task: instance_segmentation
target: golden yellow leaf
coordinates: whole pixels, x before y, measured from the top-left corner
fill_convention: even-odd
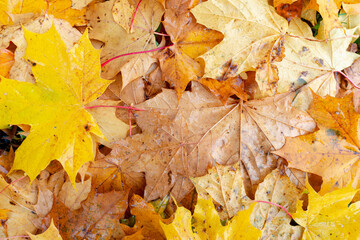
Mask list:
[[[50,30],[43,34],[36,34],[25,30],[25,35],[28,45],[25,58],[31,63],[33,73],[36,79],[35,84],[2,78],[0,84],[0,128],[5,127],[9,124],[30,124],[31,128],[29,135],[16,152],[12,170],[21,169],[25,171],[32,181],[52,160],[56,159],[60,161],[69,175],[70,179],[74,184],[76,173],[85,162],[92,161],[94,157],[92,134],[104,137],[96,122],[89,112],[84,108],[86,104],[91,102],[101,95],[111,81],[100,79],[100,65],[99,60],[100,50],[93,49],[86,32],[68,54],[64,43],[53,25]]]
[[[60,235],[58,230],[55,226],[53,222],[53,220],[51,220],[51,224],[50,225],[46,231],[40,234],[36,235],[34,235],[30,233],[28,233],[31,239],[34,240],[50,240],[48,239],[55,240],[62,240],[62,238]]]
[[[193,222],[192,224],[191,212],[183,207],[178,207],[174,220],[171,224],[167,225],[160,222],[167,238],[168,239],[207,239],[211,240],[220,239],[259,239],[261,235],[261,231],[257,229],[250,224],[249,217],[255,205],[250,206],[247,210],[239,211],[235,217],[225,226],[222,227],[219,216],[213,204],[211,199],[205,200],[198,196],[198,199],[193,216]],[[191,230],[193,226],[194,230]]]
[[[360,235],[359,222],[360,224],[360,202],[353,203],[349,206],[350,203],[355,194],[359,190],[354,190],[349,186],[321,196],[313,190],[309,183],[307,183],[308,192],[309,190],[307,211],[302,210],[303,202],[298,199],[297,206],[297,211],[292,215],[297,223],[305,228],[303,235],[303,239],[319,240],[322,239],[346,239],[350,240],[355,239],[359,239]]]

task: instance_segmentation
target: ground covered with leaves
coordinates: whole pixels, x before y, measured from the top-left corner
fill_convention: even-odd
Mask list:
[[[358,48],[360,43],[360,4],[358,0],[207,0],[4,0],[0,5],[0,239],[293,239],[360,239],[360,207],[360,140],[359,136],[360,100],[360,57]]]

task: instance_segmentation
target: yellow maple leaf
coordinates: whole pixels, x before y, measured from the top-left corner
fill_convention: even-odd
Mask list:
[[[16,151],[15,158],[12,170],[19,169],[24,170],[32,180],[49,164],[51,160],[58,159],[62,164],[74,183],[77,171],[85,162],[92,161],[94,157],[93,144],[91,133],[104,137],[93,117],[84,107],[88,103],[94,100],[102,94],[111,81],[100,78],[100,51],[93,48],[89,40],[87,30],[70,52],[66,52],[66,46],[53,25],[49,31],[43,34],[33,33],[25,29],[25,36],[28,46],[25,57],[32,64],[32,71],[36,79],[36,84],[1,78],[0,85],[0,128],[6,127],[10,124],[27,124],[31,126],[30,134]]]
[[[357,202],[348,206],[357,191],[358,191],[349,186],[321,196],[313,190],[309,183],[307,183],[307,188],[309,192],[308,198],[309,198],[308,206],[306,212],[302,208],[303,204],[302,201],[298,200],[297,205],[297,211],[292,215],[297,223],[305,228],[303,235],[303,239],[310,239],[314,240],[319,239],[359,239],[360,235],[360,229],[358,228],[360,221],[360,202]]]
[[[62,238],[60,235],[58,230],[55,226],[53,222],[53,220],[51,220],[51,224],[50,225],[46,231],[42,233],[37,235],[32,235],[34,234],[28,233],[28,234],[32,240],[46,240],[50,239],[55,240],[62,240]]]
[[[239,211],[237,215],[225,226],[222,227],[219,216],[213,204],[211,199],[205,200],[199,197],[193,215],[191,219],[191,212],[183,207],[178,207],[174,220],[171,224],[167,225],[160,222],[167,238],[168,239],[210,239],[208,240],[217,239],[259,239],[261,235],[261,231],[252,226],[249,220],[250,215],[255,205],[256,204],[251,205],[247,210]],[[191,223],[193,217],[193,225]],[[194,230],[191,230],[193,226]]]

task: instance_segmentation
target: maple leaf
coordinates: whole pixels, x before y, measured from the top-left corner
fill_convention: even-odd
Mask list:
[[[313,133],[295,138],[288,138],[283,148],[273,153],[283,157],[288,161],[290,167],[317,174],[323,178],[323,183],[320,192],[325,193],[336,187],[336,188],[348,185],[356,174],[359,162],[360,151],[359,150],[359,141],[357,133],[359,116],[354,110],[353,106],[350,104],[352,96],[348,96],[342,99],[338,99],[328,96],[324,100],[314,94],[314,104],[309,111],[317,123],[320,130]]]
[[[193,178],[191,179],[195,186],[198,194],[205,199],[209,199],[209,196],[223,207],[224,211],[223,213],[219,213],[222,219],[228,219],[233,217],[239,210],[243,209],[250,204],[250,199],[246,196],[243,180],[241,176],[240,169],[240,164],[236,162],[236,164],[228,166],[217,165],[210,169],[209,169],[207,174],[201,177]]]
[[[200,4],[190,11],[195,15],[197,21],[209,28],[221,31],[224,35],[224,40],[212,49],[201,56],[206,61],[204,77],[212,78],[216,79],[220,76],[226,62],[232,60],[234,66],[237,74],[246,71],[252,71],[258,69],[256,79],[262,92],[273,95],[275,85],[278,79],[276,66],[272,62],[281,60],[283,56],[283,37],[288,27],[287,21],[275,12],[274,8],[269,5],[266,0],[238,0],[234,1],[222,0],[212,0]]]
[[[10,51],[6,49],[0,49],[0,75],[4,77],[8,77],[9,72],[11,68],[14,63],[14,54]]]
[[[211,199],[205,200],[198,196],[198,198],[192,218],[194,219],[193,224],[191,218],[191,212],[183,207],[178,207],[175,216],[174,220],[171,224],[167,225],[161,222],[160,223],[168,239],[259,239],[261,235],[261,231],[258,230],[251,225],[248,219],[254,207],[254,204],[246,210],[240,211],[238,213],[226,226],[221,226],[220,219],[216,211]],[[193,226],[194,230],[191,230]]]
[[[252,185],[257,185],[276,166],[277,158],[269,152],[280,148],[285,142],[284,136],[295,136],[311,132],[315,127],[313,120],[305,113],[291,107],[292,96],[279,95],[274,97],[250,101],[245,104],[239,103],[232,103],[225,106],[220,101],[197,82],[193,82],[192,92],[184,92],[178,103],[176,91],[164,89],[162,93],[151,99],[136,106],[148,111],[137,112],[136,122],[144,133],[120,141],[114,144],[114,150],[105,159],[111,162],[117,159],[127,162],[130,167],[129,171],[145,172],[146,181],[145,200],[149,201],[164,196],[170,191],[178,202],[191,190],[193,186],[188,177],[197,177],[205,175],[207,168],[216,163],[224,165],[232,164],[241,160],[246,170],[246,174]]]
[[[55,240],[62,240],[62,238],[59,233],[58,229],[54,226],[53,220],[52,220],[50,225],[46,231],[40,234],[34,235],[30,233],[28,233],[31,239],[34,240],[46,240],[50,239]]]
[[[53,15],[57,18],[65,19],[67,21],[72,25],[82,26],[86,24],[86,21],[84,19],[85,9],[81,10],[72,9],[72,0],[48,0],[49,5],[48,10],[47,7],[47,1],[39,0],[6,0],[1,2],[0,7],[0,23],[4,25],[12,24],[21,22],[24,23],[22,19],[22,15],[28,13],[32,14],[31,18],[35,18],[42,14],[44,14],[47,10],[47,14]]]
[[[113,191],[101,194],[95,193],[93,189],[86,201],[81,204],[82,206],[79,210],[72,211],[69,209],[62,203],[58,200],[55,201],[52,210],[48,216],[53,219],[56,227],[58,228],[63,239],[99,239],[100,237],[106,239],[115,238],[119,237],[117,231],[120,227],[119,219],[123,217],[128,205],[128,193],[124,191],[121,192]]]
[[[144,199],[137,195],[133,195],[129,203],[131,214],[135,216],[135,224],[131,230],[136,232],[130,235],[129,235],[124,238],[125,240],[132,239],[166,239],[164,232],[160,224],[160,222],[167,224],[169,224],[172,219],[162,219],[159,213],[155,212],[154,207],[150,203],[146,203]],[[124,225],[121,225],[124,230],[126,229],[130,230],[128,226]]]
[[[128,34],[126,30],[115,22],[111,12],[115,1],[111,0],[103,3],[94,3],[89,6],[85,16],[88,19],[90,28],[89,33],[90,38],[104,42],[104,46],[101,52],[101,61],[104,62],[118,55],[134,52],[143,51],[156,48],[156,41],[153,33],[159,26],[164,9],[162,5],[155,0],[142,0],[135,18],[134,33]],[[102,76],[107,79],[111,79],[118,73],[120,68],[132,58],[131,56],[125,56],[111,61],[102,68]],[[140,57],[138,55],[134,57],[134,65]],[[121,74],[131,74],[131,72],[124,72]],[[131,71],[136,71],[136,68],[132,68]]]
[[[306,185],[309,192],[308,197],[308,206],[306,211],[302,210],[303,202],[299,200],[297,202],[297,212],[292,214],[297,223],[305,228],[302,239],[355,239],[359,238],[360,234],[358,226],[360,219],[359,208],[360,210],[360,202],[353,203],[349,206],[353,197],[358,190],[354,190],[349,186],[343,188],[321,196],[315,192],[308,182]]]
[[[320,96],[324,96],[329,95],[334,97],[337,92],[338,84],[334,74],[336,71],[340,71],[349,66],[360,56],[347,50],[347,49],[352,40],[352,36],[354,29],[345,31],[338,29],[334,29],[330,34],[331,40],[326,42],[310,41],[305,39],[290,37],[285,37],[285,56],[281,62],[275,63],[279,71],[278,91],[283,92],[291,90],[297,90],[302,87],[308,90],[298,95],[296,101],[303,105],[308,105],[311,100],[311,94],[309,88]],[[289,29],[289,33],[293,35],[315,40],[312,36],[311,28],[306,24],[296,17],[290,24]],[[306,109],[307,107],[302,107]]]
[[[53,159],[59,160],[67,171],[72,182],[75,182],[75,177],[78,170],[85,162],[92,161],[94,157],[91,133],[103,137],[102,133],[91,115],[84,109],[84,105],[94,100],[101,95],[110,82],[100,78],[99,50],[95,50],[88,39],[87,32],[81,37],[78,44],[73,47],[70,53],[66,53],[66,47],[53,25],[49,31],[43,34],[36,34],[25,30],[25,36],[28,43],[26,58],[31,62],[33,73],[37,81],[35,84],[2,78],[0,84],[0,128],[4,128],[10,124],[31,124],[30,134],[17,150],[12,170],[21,169],[25,171],[32,181]]]
[[[168,3],[166,6],[167,8],[165,12],[163,24],[166,32],[170,35],[171,40],[174,45],[167,48],[157,55],[159,58],[161,68],[163,72],[163,79],[171,84],[170,85],[174,87],[178,94],[179,99],[190,81],[200,79],[203,74],[203,67],[204,63],[200,60],[196,58],[215,46],[223,39],[223,35],[217,31],[209,29],[197,23],[195,19],[190,12],[178,7],[178,3]],[[183,2],[185,6],[193,4],[192,0]]]

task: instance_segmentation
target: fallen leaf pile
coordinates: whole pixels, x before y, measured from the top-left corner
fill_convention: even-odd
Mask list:
[[[338,0],[207,0],[4,0],[0,5],[0,239],[310,239],[359,239],[360,209],[359,201],[360,173],[360,54],[360,6],[357,0],[342,1]]]

